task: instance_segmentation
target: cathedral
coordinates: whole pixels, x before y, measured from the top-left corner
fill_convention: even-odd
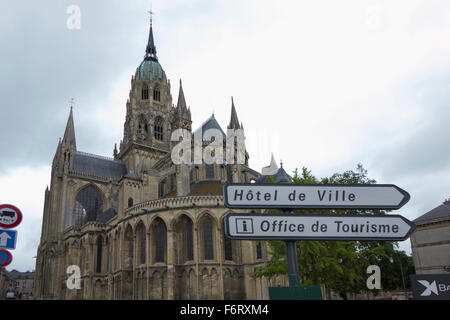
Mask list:
[[[231,240],[224,236],[224,215],[234,211],[224,207],[223,184],[227,182],[252,182],[261,176],[247,165],[249,156],[246,150],[242,162],[225,161],[211,164],[194,162],[175,164],[170,155],[177,142],[171,141],[171,132],[182,128],[193,136],[198,132],[203,133],[210,129],[218,130],[226,140],[226,135],[212,114],[197,130],[192,130],[191,111],[186,102],[181,82],[176,106],[172,103],[171,86],[157,56],[151,23],[144,57],[131,80],[131,87],[126,106],[126,115],[122,142],[114,146],[112,158],[82,152],[77,149],[73,111],[71,107],[63,138],[59,140],[52,164],[50,188],[46,189],[40,242],[37,257],[34,295],[36,299],[237,299],[268,299],[267,279],[254,277],[254,268],[267,262],[267,248],[263,242],[243,240]],[[243,129],[232,99],[230,121],[226,129]],[[209,139],[201,135],[201,148],[207,148]],[[71,285],[74,276],[77,286]],[[238,210],[243,214],[251,210]]]

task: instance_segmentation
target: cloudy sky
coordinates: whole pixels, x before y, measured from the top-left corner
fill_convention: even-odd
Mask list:
[[[282,160],[288,172],[306,165],[318,178],[355,168],[360,162],[378,183],[396,184],[411,194],[411,201],[397,212],[412,220],[442,203],[450,193],[450,2],[433,0],[345,0],[341,1],[255,0],[153,0],[154,32],[159,60],[172,84],[173,101],[177,99],[179,78],[183,80],[184,93],[191,108],[194,129],[213,113],[224,129],[229,121],[232,95],[235,102],[239,119],[244,125],[251,166],[258,170],[269,164],[271,151],[278,162]],[[68,117],[71,97],[75,98],[74,114],[77,148],[82,151],[111,157],[114,145],[122,139],[125,108],[131,78],[144,55],[148,33],[150,0],[124,1],[120,0],[22,1],[0,0],[0,42],[1,108],[0,145],[3,155],[0,159],[0,203],[12,203],[22,210],[25,219],[17,229],[19,234],[13,262],[7,269],[34,270],[42,219],[44,191],[50,180],[51,162]],[[400,243],[402,249],[411,252],[408,240]]]

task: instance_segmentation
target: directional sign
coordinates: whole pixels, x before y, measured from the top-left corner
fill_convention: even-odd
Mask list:
[[[12,262],[12,257],[11,253],[7,250],[3,249],[0,249],[0,267],[4,267],[8,265]]]
[[[12,205],[8,204],[3,204],[1,205],[0,206],[0,227],[5,228],[11,228],[15,227],[21,223],[22,219],[22,214],[20,210],[16,207]]]
[[[396,241],[407,239],[411,233],[415,230],[415,225],[405,218],[399,215],[319,215],[281,214],[246,214],[232,213],[225,216],[225,232],[226,236],[232,239],[257,239],[266,240],[270,239],[289,240],[378,240]]]
[[[224,196],[225,206],[232,208],[312,208],[351,209],[399,209],[411,199],[409,193],[394,185],[390,184],[356,184],[352,185],[332,184],[254,184],[224,184]]]
[[[16,245],[17,233],[17,231],[13,230],[8,230],[0,229],[0,248],[3,249],[15,249]]]

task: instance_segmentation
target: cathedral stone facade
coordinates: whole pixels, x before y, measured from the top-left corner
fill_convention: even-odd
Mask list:
[[[199,130],[217,129],[227,138],[213,114],[196,131],[192,132],[191,110],[187,107],[181,82],[176,106],[172,102],[170,82],[158,60],[151,25],[145,55],[131,80],[131,89],[126,105],[126,115],[123,138],[118,148],[114,146],[113,159],[77,151],[73,114],[71,108],[63,139],[59,141],[52,165],[50,188],[46,188],[41,238],[36,261],[35,298],[40,299],[267,299],[267,280],[253,276],[254,267],[264,265],[267,256],[265,244],[255,241],[230,240],[224,236],[224,215],[232,211],[224,206],[222,187],[225,182],[249,182],[259,177],[259,173],[248,167],[248,152],[244,152],[244,160],[241,164],[224,162],[211,164],[190,162],[175,165],[170,154],[177,142],[171,141],[171,133],[176,129],[183,128],[193,135]],[[232,100],[229,129],[242,129]],[[68,269],[69,265],[79,268],[79,279],[76,269]],[[202,148],[207,147],[207,139],[203,139]]]

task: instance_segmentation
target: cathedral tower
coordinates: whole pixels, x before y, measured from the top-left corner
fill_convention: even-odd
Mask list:
[[[143,61],[140,64],[131,80],[131,88],[126,106],[126,117],[124,127],[124,134],[123,139],[120,144],[120,150],[116,157],[124,162],[129,170],[141,177],[143,172],[151,167],[160,159],[170,151],[170,132],[172,131],[171,122],[175,108],[172,105],[172,98],[170,90],[170,84],[162,67],[157,58],[152,24],[150,24],[149,36]]]

